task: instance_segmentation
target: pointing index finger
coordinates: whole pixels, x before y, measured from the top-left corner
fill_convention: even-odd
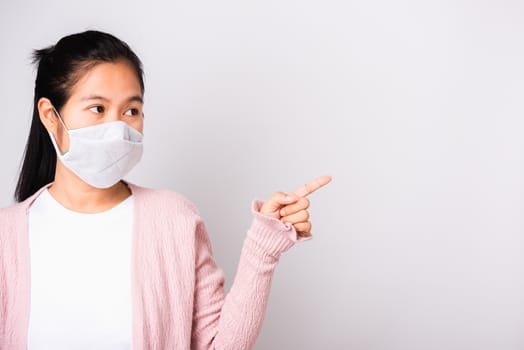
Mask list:
[[[332,179],[331,176],[321,176],[314,180],[307,183],[293,191],[294,194],[301,197],[305,197],[322,187],[329,183]]]

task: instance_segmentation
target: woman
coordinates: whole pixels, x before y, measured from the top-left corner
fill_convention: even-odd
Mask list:
[[[144,88],[142,66],[139,59],[125,43],[107,33],[88,31],[62,38],[56,45],[35,52],[35,62],[38,66],[35,88],[33,118],[15,197],[18,203],[0,211],[0,349],[142,349],[248,349],[252,347],[259,332],[266,308],[272,275],[281,254],[299,241],[309,239],[311,230],[306,196],[329,182],[332,178],[324,176],[289,193],[277,192],[266,201],[253,200],[252,206],[253,220],[244,243],[236,277],[229,293],[224,295],[224,275],[215,263],[205,226],[194,204],[176,192],[148,189],[122,180],[142,156],[143,104]]]

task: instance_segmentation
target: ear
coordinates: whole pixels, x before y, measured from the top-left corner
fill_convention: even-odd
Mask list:
[[[48,131],[51,132],[56,136],[58,129],[60,121],[59,121],[52,104],[50,100],[46,98],[40,98],[37,105],[40,119],[43,124]]]

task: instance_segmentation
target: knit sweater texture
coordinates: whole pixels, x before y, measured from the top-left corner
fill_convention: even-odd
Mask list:
[[[253,199],[251,209],[253,218],[244,241],[235,278],[228,294],[224,293],[224,274],[215,261],[206,227],[195,205],[182,195],[174,191],[151,189],[128,183],[135,200],[131,260],[132,286],[132,349],[201,349],[246,350],[253,347],[262,325],[268,301],[272,276],[281,255],[296,243],[305,239],[298,236],[293,226],[258,212],[264,201]],[[24,201],[0,210],[0,350],[26,349],[30,308],[30,260],[28,229],[28,209],[33,201],[49,184]]]

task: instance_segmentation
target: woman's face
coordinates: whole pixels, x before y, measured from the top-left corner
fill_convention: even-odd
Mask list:
[[[132,67],[126,61],[120,61],[113,63],[101,63],[94,66],[73,86],[70,97],[59,113],[68,129],[75,129],[113,121],[123,121],[138,131],[143,133],[143,97],[139,81]],[[57,128],[57,142],[61,151],[69,149],[69,141],[67,132],[59,122]]]

